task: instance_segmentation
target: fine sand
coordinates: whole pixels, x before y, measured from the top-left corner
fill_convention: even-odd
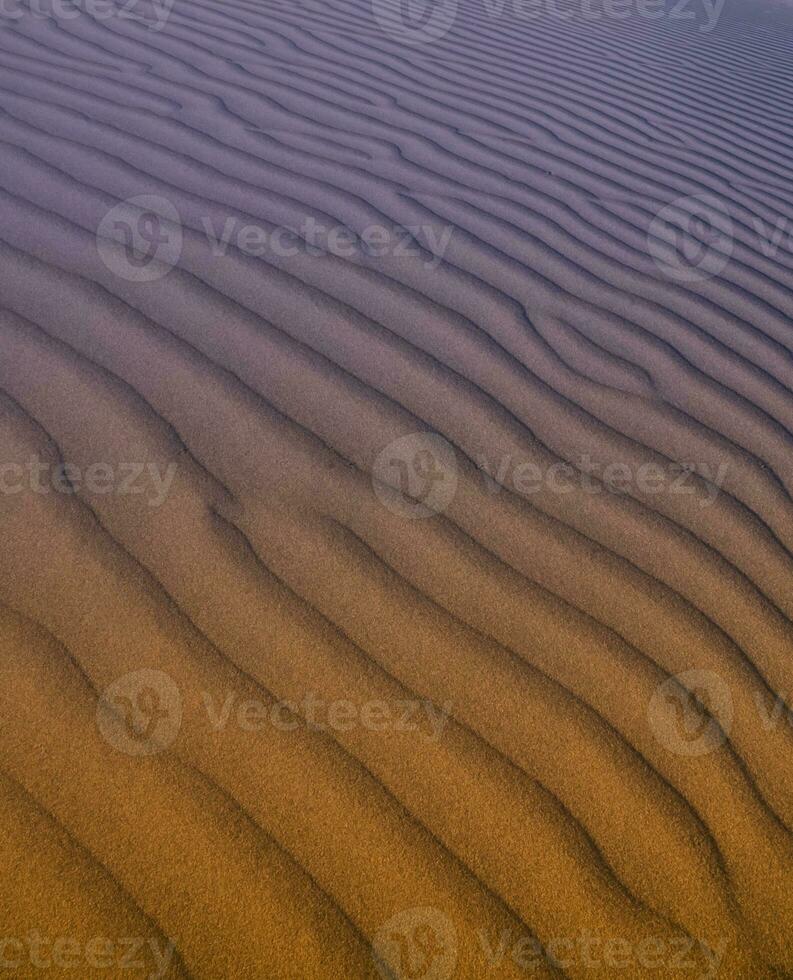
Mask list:
[[[67,17],[25,6],[0,31],[0,977],[391,978],[793,977],[793,558],[793,120],[793,13],[728,0],[713,31],[699,19],[517,17],[510,5],[461,0],[450,25],[439,0],[418,44],[397,29],[407,5],[383,0],[176,0],[169,11],[141,0],[134,18],[120,4]],[[658,221],[693,207],[698,216],[668,254]]]

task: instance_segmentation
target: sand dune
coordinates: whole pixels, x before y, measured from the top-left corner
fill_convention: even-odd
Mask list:
[[[581,3],[548,3],[531,19],[510,3],[444,0],[420,20],[392,0],[176,0],[171,6],[141,0],[62,12],[29,3],[0,18],[0,648],[0,848],[5,868],[0,905],[0,963],[8,975],[228,977],[777,977],[793,975],[793,500],[793,131],[789,17],[782,6],[700,4],[693,18],[581,15]]]

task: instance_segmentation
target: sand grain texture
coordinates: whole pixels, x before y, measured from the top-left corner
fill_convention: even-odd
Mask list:
[[[122,15],[0,19],[0,464],[121,468],[133,462],[174,477],[155,507],[150,494],[25,492],[0,494],[0,935],[8,958],[32,932],[88,945],[93,937],[145,937],[144,966],[49,964],[48,975],[222,978],[767,977],[793,976],[793,729],[785,718],[793,683],[793,250],[784,234],[772,250],[757,229],[785,229],[793,206],[793,26],[784,11],[731,0],[713,34],[685,22],[494,17],[479,0],[461,0],[450,31],[430,45],[410,45],[386,32],[365,0],[176,0],[161,31]],[[140,670],[164,673],[178,688],[182,714],[177,737],[145,757],[119,751],[97,720],[109,685]],[[730,216],[730,257],[718,273],[686,282],[665,274],[648,249],[648,226],[670,203],[705,199]],[[219,256],[206,228],[300,229],[307,220],[362,237],[371,226],[421,228],[412,254],[248,253],[234,236]],[[106,214],[142,194],[166,201],[178,215],[179,255],[153,282],[117,274],[131,254],[108,239]],[[456,488],[436,515],[411,520],[396,469],[389,499],[380,464],[396,440],[441,435],[452,453]],[[609,492],[601,480],[520,492],[515,466],[582,473],[584,457],[630,470],[698,463],[683,492]],[[311,724],[302,707],[308,694],[326,703],[413,705],[420,729]],[[711,751],[687,754],[660,739],[652,707],[678,676],[679,705],[719,735]],[[729,690],[729,718],[685,696],[692,670]],[[291,723],[246,730],[235,709],[247,700]],[[43,971],[25,954],[8,975],[36,977]],[[651,966],[637,950],[661,950]],[[581,936],[600,944],[583,957]]]

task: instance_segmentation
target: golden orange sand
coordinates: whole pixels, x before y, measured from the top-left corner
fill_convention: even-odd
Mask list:
[[[793,154],[788,27],[774,37],[740,19],[707,36],[666,24],[495,21],[467,1],[450,32],[428,48],[395,40],[361,0],[305,4],[196,1],[176,4],[162,32],[125,19],[24,20],[0,36],[0,464],[5,467],[141,468],[145,492],[4,492],[0,497],[0,976],[279,978],[774,977],[793,976],[793,732],[787,716],[793,649],[793,251],[766,254],[752,230],[789,210]],[[442,262],[428,256],[213,253],[205,223],[294,227],[307,216],[359,233],[377,223],[449,230]],[[666,204],[707,194],[732,215],[731,257],[719,274],[686,283],[666,274],[648,252],[647,225]],[[183,242],[177,262],[153,282],[119,276],[96,234],[112,207],[151,194],[177,208]],[[582,482],[583,457],[636,471],[696,464],[680,492]],[[405,473],[431,446],[449,449],[442,505],[418,514]],[[575,477],[524,492],[514,476],[520,466]]]

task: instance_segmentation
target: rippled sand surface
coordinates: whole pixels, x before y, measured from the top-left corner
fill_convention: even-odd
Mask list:
[[[58,13],[26,5],[0,23],[0,975],[19,976],[251,978],[756,978],[793,976],[793,558],[793,14],[739,0],[688,5],[695,17],[622,15],[545,0],[540,11],[480,0],[420,7],[383,0],[175,0],[171,7],[140,1]]]

